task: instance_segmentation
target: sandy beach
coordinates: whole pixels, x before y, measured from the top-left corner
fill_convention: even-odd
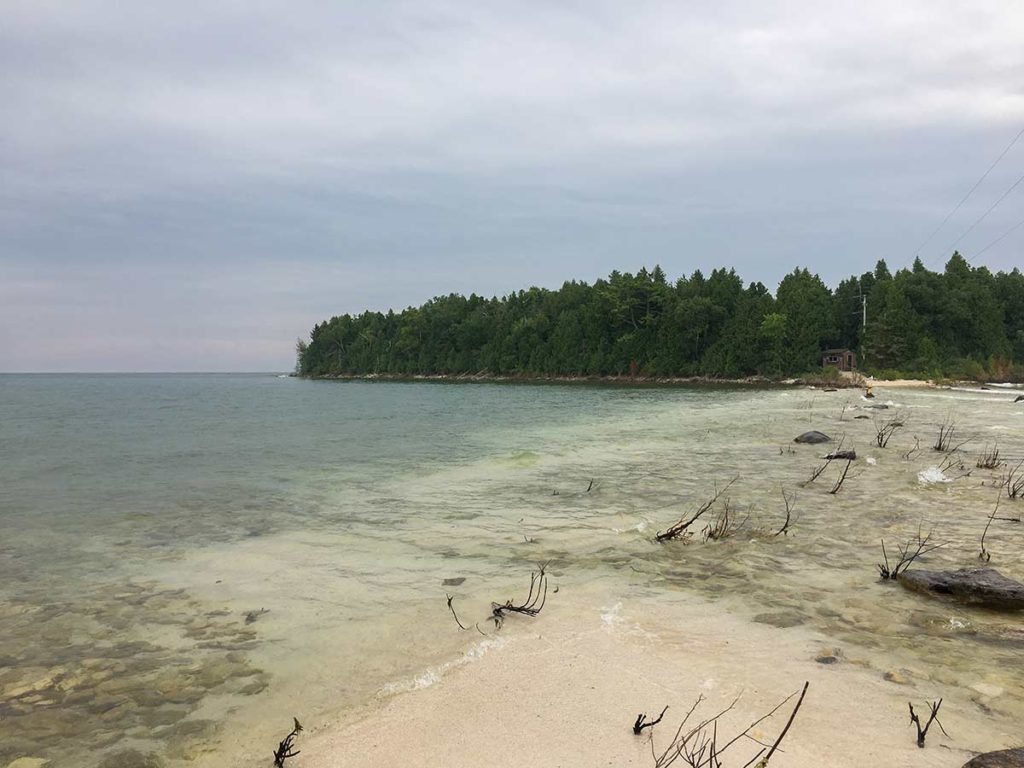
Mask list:
[[[705,698],[696,714],[710,715],[739,697],[737,705],[721,721],[720,734],[736,734],[809,680],[807,698],[772,765],[797,768],[875,766],[959,767],[976,753],[1014,745],[1016,727],[984,712],[998,713],[998,696],[952,697],[945,700],[940,717],[950,738],[933,726],[924,749],[917,748],[906,702],[920,706],[943,693],[925,670],[891,670],[889,679],[870,663],[871,653],[854,647],[832,648],[819,635],[799,627],[781,629],[738,619],[701,600],[659,611],[650,602],[637,610],[615,606],[586,613],[564,608],[573,597],[567,595],[541,616],[505,627],[497,644],[481,639],[468,660],[442,675],[421,677],[418,688],[384,700],[348,721],[305,736],[295,768],[396,768],[493,765],[558,767],[583,766],[653,766],[652,743],[660,753],[699,694]],[[754,738],[772,743],[788,717],[789,705],[753,731]],[[663,723],[639,737],[630,728],[639,712],[655,714],[668,705]],[[730,750],[727,765],[742,765],[761,748],[744,738]],[[834,657],[833,663],[819,663],[818,657]]]

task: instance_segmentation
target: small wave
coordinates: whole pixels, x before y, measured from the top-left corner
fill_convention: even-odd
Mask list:
[[[601,619],[604,626],[610,629],[621,624],[623,620],[620,615],[622,607],[621,601],[610,607],[602,607]]]
[[[873,457],[868,457],[865,462],[869,465],[874,466],[877,464],[877,460]]]
[[[489,638],[476,643],[460,657],[454,660],[426,670],[410,679],[388,682],[382,687],[378,695],[391,696],[401,693],[425,689],[441,681],[447,672],[481,658],[489,651],[502,646],[506,641],[500,638]]]
[[[949,478],[937,467],[930,467],[918,473],[918,480],[920,484],[927,485],[952,482],[951,478]]]

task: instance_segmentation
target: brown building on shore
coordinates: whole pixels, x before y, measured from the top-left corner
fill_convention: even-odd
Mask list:
[[[856,357],[855,353],[848,349],[827,349],[822,354],[822,367],[835,367],[842,371],[852,371],[856,370]]]

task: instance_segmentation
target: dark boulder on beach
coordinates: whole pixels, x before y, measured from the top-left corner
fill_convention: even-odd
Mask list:
[[[964,765],[963,768],[1024,768],[1024,747],[1015,748],[985,753],[977,756]]]
[[[819,431],[810,431],[802,434],[795,438],[794,437],[794,442],[798,443],[815,444],[831,442],[832,438],[825,434]]]
[[[901,585],[908,589],[935,596],[949,597],[968,604],[1004,610],[1024,610],[1024,584],[1004,576],[994,568],[975,568],[950,571],[911,570],[901,573],[898,579]]]

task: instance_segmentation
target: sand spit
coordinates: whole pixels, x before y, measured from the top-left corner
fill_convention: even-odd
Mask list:
[[[728,615],[720,607],[694,600],[690,606],[616,608],[566,615],[559,608],[502,631],[507,641],[470,664],[458,666],[435,684],[385,699],[346,722],[308,734],[294,768],[379,768],[513,766],[555,767],[596,766],[652,766],[650,735],[633,736],[630,725],[639,712],[656,713],[669,704],[663,724],[654,729],[655,745],[664,745],[699,693],[707,699],[699,711],[709,715],[742,694],[736,708],[723,719],[720,732],[738,732],[808,680],[811,684],[805,703],[772,766],[793,768],[923,766],[958,768],[977,752],[1018,745],[1018,727],[999,713],[998,697],[985,699],[965,689],[951,690],[929,680],[928,670],[885,670],[872,667],[869,650],[827,648],[825,639],[800,627],[778,629]],[[925,750],[917,748],[907,712],[907,700],[922,702],[945,695],[941,721],[953,739],[932,728]],[[754,732],[757,738],[772,741],[789,714],[786,708]],[[725,765],[742,765],[759,747],[751,741],[737,745]]]

